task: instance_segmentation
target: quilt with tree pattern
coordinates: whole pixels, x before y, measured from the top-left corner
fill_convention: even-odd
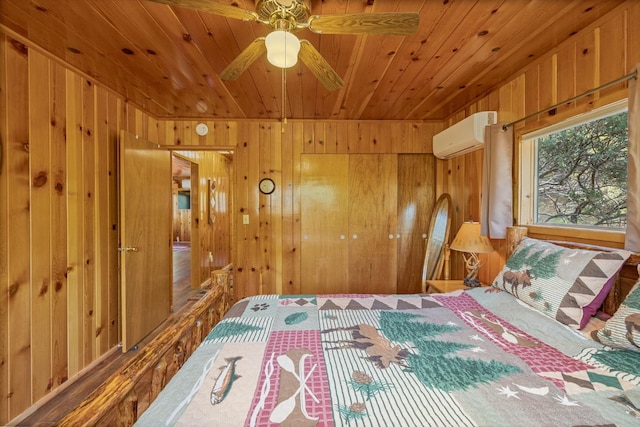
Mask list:
[[[548,426],[640,425],[640,353],[609,348],[524,305],[508,293],[494,288],[480,288],[447,294],[379,295],[264,295],[243,299],[233,306],[138,421],[136,425],[221,426]]]

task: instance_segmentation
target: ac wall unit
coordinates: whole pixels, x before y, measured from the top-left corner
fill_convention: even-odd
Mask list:
[[[473,114],[459,122],[439,133],[433,137],[433,151],[435,156],[442,159],[447,159],[481,148],[484,144],[484,130],[485,126],[497,123],[497,111],[485,111]]]

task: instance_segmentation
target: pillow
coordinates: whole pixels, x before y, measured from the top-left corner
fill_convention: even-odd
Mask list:
[[[504,268],[494,280],[493,286],[506,291],[550,317],[575,329],[583,328],[602,303],[614,282],[616,275],[631,253],[627,251],[618,250],[607,252],[579,249],[564,248],[551,243],[525,237],[520,243],[506,263]]]
[[[627,296],[614,315],[607,321],[602,329],[595,331],[592,335],[593,339],[608,346],[640,352],[640,281],[638,281]]]
[[[578,329],[582,329],[588,322],[590,318],[596,314],[604,302],[612,287],[616,280],[617,275],[622,267],[622,264],[619,269],[611,276],[609,280],[605,283],[600,292],[593,300],[593,301],[584,307],[583,306],[584,317],[580,324]]]

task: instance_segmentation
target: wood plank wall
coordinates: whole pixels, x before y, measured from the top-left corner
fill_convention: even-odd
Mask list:
[[[231,182],[233,188],[233,212],[250,214],[251,223],[244,227],[236,216],[230,229],[236,275],[236,297],[258,292],[261,275],[263,292],[295,292],[300,280],[298,190],[300,153],[401,152],[430,152],[432,135],[444,127],[441,123],[314,122],[290,121],[283,134],[278,123],[255,121],[208,121],[210,132],[203,140],[194,133],[194,121],[160,121],[127,103],[124,99],[53,60],[39,51],[0,33],[0,139],[2,146],[0,177],[0,424],[5,424],[105,354],[119,342],[118,296],[115,146],[120,128],[166,145],[230,148],[235,149]],[[446,119],[447,126],[478,110],[496,109],[501,120],[513,120],[630,72],[631,65],[640,61],[640,2],[629,1],[521,72],[505,72],[505,84]],[[436,163],[436,193],[449,192],[454,200],[454,232],[464,220],[478,218],[482,151]],[[517,127],[519,133],[589,108],[627,96],[622,84],[596,96]],[[499,250],[488,259],[480,277],[486,281],[500,269],[503,261],[503,243],[493,242]],[[269,198],[255,191],[260,177],[273,176],[280,190]],[[454,259],[452,277],[462,277],[462,266]]]
[[[640,2],[628,1],[587,28],[577,34],[510,78],[500,87],[445,120],[445,125],[449,126],[478,111],[498,110],[498,121],[508,123],[545,109],[628,74],[640,60]],[[465,220],[478,220],[480,213],[480,188],[469,180],[482,175],[482,150],[438,164],[437,179],[438,192],[449,192],[452,196],[454,206],[453,233]],[[570,117],[628,97],[627,83],[621,83],[515,125],[514,172],[517,181],[518,172],[519,138],[524,134],[550,125]],[[480,256],[484,265],[480,273],[480,279],[488,284],[504,266],[506,249],[505,240],[492,240],[496,252],[487,256]],[[601,237],[585,231],[577,233],[566,233],[560,239],[556,233],[532,235],[541,238],[555,238],[559,240],[579,241],[590,244],[614,247],[620,247],[620,239],[614,236]],[[452,252],[452,277],[462,274],[463,267],[460,255]],[[514,185],[514,208],[518,203],[518,187]]]
[[[283,128],[279,122],[225,121],[204,122],[214,131],[205,136],[198,136],[194,130],[198,122],[182,120],[158,123],[159,143],[174,148],[226,147],[231,141],[237,141],[233,159],[235,173],[234,182],[234,221],[232,231],[235,235],[234,280],[235,297],[240,298],[259,293],[299,293],[302,273],[300,269],[300,154],[305,153],[432,153],[431,138],[442,129],[441,123],[353,121],[308,121],[292,120]],[[258,182],[265,177],[271,177],[276,182],[276,191],[268,196],[258,193]],[[242,224],[242,215],[249,215],[249,224]]]
[[[177,191],[174,190],[173,195],[173,241],[186,242],[191,242],[191,222],[192,220],[191,209],[178,209],[178,196]]]
[[[51,392],[119,343],[117,244],[116,144],[119,129],[129,129],[133,114],[121,98],[76,74],[34,49],[0,34],[0,99],[0,138],[3,147],[0,175],[0,286],[2,298],[0,305],[0,397],[0,425],[5,423]]]
[[[0,424],[5,424],[88,367],[120,342],[118,254],[117,164],[116,157],[119,130],[124,129],[151,140],[158,140],[158,121],[105,88],[51,59],[36,47],[30,47],[0,32],[0,141],[2,145],[0,160],[0,395]],[[198,246],[206,256],[200,276],[203,282],[210,275],[208,252],[213,250],[215,265],[223,266],[231,262],[229,249],[231,238],[228,214],[220,214],[217,226],[228,231],[218,233],[219,239],[210,243],[203,240]],[[221,184],[217,196],[227,198],[231,175],[229,159],[221,156],[214,162],[211,153],[198,160],[207,163],[199,175],[218,179]],[[218,206],[231,206],[220,199]],[[210,240],[213,233],[210,229],[206,235]]]

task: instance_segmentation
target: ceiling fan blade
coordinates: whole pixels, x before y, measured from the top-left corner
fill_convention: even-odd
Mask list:
[[[160,3],[172,6],[188,8],[206,12],[222,16],[224,17],[237,19],[245,21],[254,21],[258,19],[257,13],[236,7],[215,2],[211,0],[148,0],[158,3]]]
[[[301,46],[299,54],[299,57],[325,87],[330,91],[336,90],[342,87],[344,84],[343,80],[339,76],[309,41],[305,40],[300,40]]]
[[[265,37],[259,37],[252,42],[249,46],[242,51],[240,55],[233,60],[232,63],[227,66],[220,75],[221,80],[236,80],[255,60],[266,52]]]
[[[341,14],[315,15],[309,18],[308,25],[310,30],[317,33],[334,34],[362,34],[385,35],[410,35],[416,33],[419,23],[419,13],[387,12],[385,13]]]

